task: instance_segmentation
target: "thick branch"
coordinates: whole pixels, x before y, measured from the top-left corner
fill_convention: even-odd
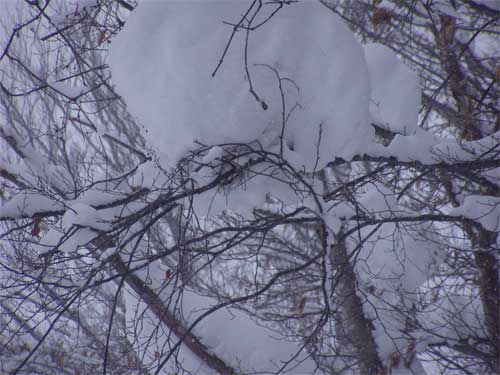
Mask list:
[[[358,369],[360,374],[380,374],[384,372],[382,362],[378,356],[376,343],[372,334],[373,327],[371,323],[365,316],[361,299],[356,293],[356,277],[345,246],[342,242],[331,246],[330,259],[336,280],[335,294],[336,302],[338,307],[336,317],[338,321],[336,323],[336,333],[342,348],[347,344],[355,349],[352,354],[357,360]]]
[[[150,288],[137,276],[129,272],[125,264],[117,254],[112,258],[112,263],[116,271],[124,277],[127,283],[145,302],[159,320],[164,324],[178,337],[183,339],[183,343],[202,361],[213,370],[220,374],[236,374],[236,371],[228,365],[221,359],[210,351],[197,337],[185,328],[165,306],[162,301],[154,291]]]

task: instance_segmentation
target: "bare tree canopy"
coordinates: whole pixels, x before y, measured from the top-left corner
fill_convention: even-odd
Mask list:
[[[500,206],[500,8],[496,1],[325,0],[165,1],[103,0],[0,0],[0,177],[0,374],[500,374],[500,293],[499,258]]]

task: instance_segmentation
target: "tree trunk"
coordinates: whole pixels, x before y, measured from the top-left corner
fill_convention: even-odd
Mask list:
[[[366,318],[363,309],[362,301],[356,293],[356,277],[352,265],[349,261],[347,250],[344,243],[337,243],[331,246],[330,259],[333,268],[334,298],[334,302],[337,310],[336,315],[336,336],[341,348],[341,353],[354,359],[352,363],[360,374],[372,375],[383,374],[385,371],[382,362],[378,356],[376,343],[372,334],[373,326],[370,320]]]
[[[492,249],[496,239],[496,233],[485,231],[481,231],[477,237],[477,244],[474,248],[474,257],[476,265],[478,269],[478,285],[482,307],[484,314],[484,323],[488,337],[491,350],[491,360],[489,365],[493,373],[500,373],[500,351],[499,347],[500,341],[500,318],[499,269],[497,259],[492,251],[487,250]]]

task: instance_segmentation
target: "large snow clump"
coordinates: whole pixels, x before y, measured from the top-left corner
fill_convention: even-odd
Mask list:
[[[365,56],[369,71],[371,88],[371,97],[370,110],[373,120],[379,125],[387,129],[400,134],[407,135],[415,133],[417,127],[418,113],[420,107],[421,97],[420,85],[417,75],[412,70],[399,60],[392,50],[387,47],[380,44],[369,44],[364,47]]]
[[[277,8],[277,3],[265,3],[257,14],[257,5],[249,10],[246,20],[256,14],[252,26],[262,24],[248,33],[248,44],[246,49],[247,31],[241,27],[235,34],[225,55],[224,51],[233,30],[233,24],[238,24],[249,9],[253,1],[143,1],[132,13],[124,29],[113,41],[109,60],[117,90],[124,98],[131,112],[147,130],[150,140],[167,166],[172,166],[188,151],[196,147],[195,140],[209,145],[236,142],[250,142],[258,139],[264,131],[279,134],[284,114],[288,118],[285,131],[286,146],[299,154],[306,169],[315,166],[319,142],[320,167],[336,156],[347,158],[362,151],[372,137],[368,114],[370,93],[368,72],[361,46],[340,19],[318,2],[306,1],[285,5],[274,17],[263,23]],[[260,102],[249,91],[250,87],[245,68],[245,53],[252,86]],[[285,97],[285,108],[283,108],[279,87],[279,77]],[[211,76],[222,57],[223,61],[215,76]]]

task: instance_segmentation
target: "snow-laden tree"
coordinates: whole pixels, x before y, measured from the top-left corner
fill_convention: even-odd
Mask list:
[[[9,1],[0,47],[1,236],[0,249],[0,372],[33,374],[156,373],[246,374],[255,373],[494,373],[498,368],[498,317],[499,145],[496,47],[490,43],[499,30],[494,4],[475,1],[453,2],[451,7],[441,2],[233,1],[143,1],[138,4],[123,0],[37,1]],[[357,41],[345,20],[365,43]]]
[[[403,57],[406,63],[419,73],[422,89],[422,105],[419,126],[434,134],[461,144],[461,149],[479,160],[486,156],[468,146],[482,142],[490,137],[494,140],[490,148],[483,150],[488,154],[498,151],[498,132],[500,128],[500,118],[498,90],[500,53],[499,34],[500,9],[497,1],[432,1],[428,2],[394,1],[346,1],[324,0],[324,4],[343,18],[364,41],[382,43]],[[498,373],[499,310],[498,248],[496,244],[498,217],[492,216],[493,224],[475,228],[466,223],[458,224],[460,241],[454,242],[439,282],[428,290],[436,296],[429,299],[443,302],[438,306],[432,304],[443,317],[427,328],[432,330],[445,322],[454,323],[451,330],[443,331],[441,340],[436,340],[430,352],[445,368],[474,373],[479,371],[473,366],[478,363],[486,364],[486,371]],[[489,206],[491,211],[498,210],[496,202],[499,195],[498,181],[499,171],[495,168],[492,173],[479,175],[468,170],[432,176],[434,187],[428,191],[439,200],[426,196],[426,210],[457,208],[453,212],[470,217],[480,217]],[[374,116],[373,123],[390,138],[399,131]],[[467,319],[456,312],[467,304],[477,304],[469,314],[480,326],[473,324]],[[429,176],[421,175],[414,178],[421,183],[430,184]],[[452,151],[444,150],[453,162],[457,159]],[[379,110],[385,110],[382,102]],[[470,300],[471,293],[477,297]]]

